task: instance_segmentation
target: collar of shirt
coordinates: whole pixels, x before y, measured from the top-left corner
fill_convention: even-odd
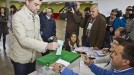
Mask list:
[[[118,70],[114,69],[114,71],[115,73],[124,72],[129,70],[133,68],[132,66],[131,68],[129,68],[122,70]]]
[[[46,15],[47,19],[51,19],[51,17]]]
[[[26,13],[28,17],[31,17],[35,19],[36,17],[38,20],[37,14],[35,14],[29,10],[29,9],[25,4],[24,7],[22,8],[24,8]]]
[[[74,51],[75,48],[77,48],[77,44],[76,43],[72,46],[70,43],[70,42],[69,40],[69,45],[71,49],[71,51]]]

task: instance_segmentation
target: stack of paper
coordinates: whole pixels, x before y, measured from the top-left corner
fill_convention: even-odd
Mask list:
[[[100,56],[104,56],[104,53],[103,55],[102,50],[95,50],[96,53]]]

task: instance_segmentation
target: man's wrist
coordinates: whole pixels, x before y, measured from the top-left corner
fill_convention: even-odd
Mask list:
[[[59,66],[59,73],[62,73],[65,67],[66,66],[63,65]]]

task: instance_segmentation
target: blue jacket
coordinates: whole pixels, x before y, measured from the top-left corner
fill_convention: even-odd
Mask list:
[[[121,21],[123,20],[119,18],[117,18],[114,20],[113,27],[114,31],[115,30],[120,27],[124,27],[125,28],[126,27],[125,22]]]
[[[47,19],[46,15],[42,12],[39,14],[40,20],[40,22],[41,26],[39,27],[41,27],[40,30],[42,33],[41,32],[42,37],[47,39],[48,38],[52,36],[56,36],[56,24],[54,19],[53,18]]]
[[[93,64],[92,63],[89,67],[94,74],[97,75],[134,75],[134,68],[124,71],[120,72],[116,72],[113,70],[109,70],[103,69]],[[65,68],[61,74],[62,75],[77,75],[79,74],[72,72],[74,71],[67,69],[69,68]]]

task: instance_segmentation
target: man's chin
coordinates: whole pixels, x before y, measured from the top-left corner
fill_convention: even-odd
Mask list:
[[[35,14],[39,13],[37,11],[33,11],[34,15]]]
[[[37,14],[37,12],[34,12],[34,14]]]

